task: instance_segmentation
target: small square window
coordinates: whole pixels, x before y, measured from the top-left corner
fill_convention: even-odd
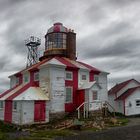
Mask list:
[[[92,94],[93,100],[97,100],[98,99],[97,92],[98,91],[92,91]]]
[[[3,109],[3,106],[4,102],[2,101],[0,101],[0,109]]]
[[[139,106],[140,108],[140,100],[136,100],[136,106]]]
[[[86,75],[82,75],[82,80],[87,80],[87,76]]]
[[[72,92],[72,87],[66,87],[66,98],[65,99],[66,103],[71,103],[72,101],[72,96],[73,90]]]
[[[73,75],[72,72],[66,72],[66,80],[72,80],[73,79]]]
[[[34,81],[39,81],[39,72],[35,72],[37,73],[34,73]]]
[[[24,83],[28,83],[29,79],[29,78],[28,74],[25,74],[24,77]]]
[[[17,110],[17,101],[14,101],[13,104],[13,110]]]

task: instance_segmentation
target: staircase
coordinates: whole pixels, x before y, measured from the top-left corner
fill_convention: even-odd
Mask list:
[[[98,101],[95,101],[91,102],[84,102],[76,109],[78,114],[77,118],[78,117],[79,120],[81,117],[85,118],[89,118],[90,116],[94,116],[98,117],[96,116],[108,117],[110,114],[108,108],[111,108],[113,113],[113,117],[115,117],[115,112],[116,112],[114,108],[108,103],[110,102],[104,101],[106,102]],[[99,108],[95,110],[93,109],[94,110],[89,110],[89,105],[94,103],[98,103]]]

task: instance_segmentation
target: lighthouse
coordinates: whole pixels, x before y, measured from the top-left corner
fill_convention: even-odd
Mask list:
[[[62,23],[58,22],[57,23],[53,23],[55,24],[50,28],[48,30],[45,36],[45,50],[44,54],[40,59],[40,61],[44,60],[46,58],[55,57],[53,56],[64,57],[69,58],[71,60],[76,60],[76,33],[74,33],[74,30],[69,29],[64,26],[63,25]]]
[[[61,23],[58,22],[53,24],[53,26],[48,29],[45,35],[45,43],[43,56],[38,59],[37,50],[40,45],[40,39],[32,36],[28,39],[27,39],[25,43],[28,49],[28,64],[26,68],[16,73],[9,76],[10,80],[10,89],[1,94],[0,95],[0,120],[4,121],[4,122],[22,125],[37,123],[45,123],[50,121],[50,120],[59,118],[66,115],[64,114],[75,112],[79,108],[84,106],[86,112],[94,111],[100,109],[102,104],[103,104],[108,100],[107,93],[107,77],[108,73],[98,69],[94,67],[83,62],[77,61],[76,56],[76,33],[72,30],[66,27]]]

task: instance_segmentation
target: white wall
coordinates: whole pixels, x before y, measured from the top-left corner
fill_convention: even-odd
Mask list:
[[[46,101],[46,117],[45,121],[48,122],[49,122],[49,118],[50,108],[50,101]]]
[[[89,110],[90,111],[99,110],[97,109],[101,108],[101,103],[102,105],[100,98],[101,96],[100,89],[97,85],[93,85],[93,87],[90,87],[92,88],[86,90],[85,94],[88,94]],[[96,91],[97,93],[97,100],[93,100],[93,91]]]
[[[115,102],[116,104],[115,108],[116,112],[118,112],[124,114],[124,104],[122,100],[119,100]]]
[[[39,71],[39,84],[40,88],[44,91],[48,98],[50,97],[51,90],[50,87],[50,71],[49,67],[41,67]]]
[[[22,112],[21,110],[22,116],[22,124],[25,124],[34,123],[34,101],[22,101],[22,107],[21,105],[22,108]]]
[[[82,84],[86,82],[89,82],[89,71],[88,70],[84,70],[80,69],[78,73],[78,87],[81,87]],[[86,80],[82,80],[81,77],[82,75],[86,75],[87,79]]]
[[[51,113],[61,112],[65,111],[65,68],[63,67],[58,67],[54,66],[56,67],[51,66],[50,69],[50,75],[51,79],[50,77],[51,87]]]
[[[20,105],[21,107],[21,102],[19,101],[17,101],[17,110],[13,110],[13,106],[12,108],[12,123],[17,124],[21,124],[22,120],[21,119],[21,110]],[[13,105],[13,103],[11,104]]]
[[[40,81],[40,86],[42,89],[50,99],[50,112],[52,113],[61,112],[65,111],[65,68],[64,66],[50,65],[46,65],[48,66],[41,67],[39,71]]]
[[[101,86],[101,90],[99,91],[100,93],[100,100],[104,101],[108,101],[108,95],[107,82],[108,84],[107,79],[107,73],[105,73],[101,72],[99,75],[99,85]]]
[[[13,88],[16,84],[16,77],[15,76],[11,76],[10,79],[10,88]]]
[[[140,114],[140,105],[139,107],[137,106],[136,105],[136,100],[139,99],[140,101],[140,89],[137,90],[132,94],[128,97],[127,98],[125,101],[125,110],[126,116],[133,115],[135,115]],[[131,103],[131,106],[128,105]]]

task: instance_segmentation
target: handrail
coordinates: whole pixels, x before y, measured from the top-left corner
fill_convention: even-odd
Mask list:
[[[115,118],[115,114],[116,110],[115,109],[109,102],[105,101],[105,105],[106,104],[112,108],[114,116]]]
[[[99,100],[95,101],[89,102],[84,102],[76,109],[78,112],[78,119],[80,119],[80,109],[83,105],[84,107],[84,118],[88,117],[89,106],[87,109],[85,105],[87,104],[94,103],[101,103],[101,109],[104,105],[105,108],[105,105],[110,106],[114,113],[113,112],[115,118],[115,112],[116,112],[113,106],[108,103],[110,102],[104,101],[105,102]]]
[[[75,110],[79,110],[86,102],[84,102]]]

